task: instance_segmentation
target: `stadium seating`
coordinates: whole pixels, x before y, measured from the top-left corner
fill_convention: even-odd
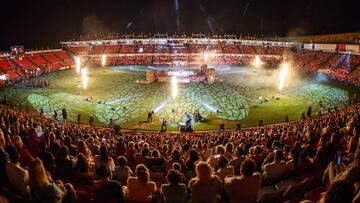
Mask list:
[[[30,160],[37,157],[44,163],[46,168],[50,166],[54,167],[48,174],[55,180],[60,180],[68,185],[71,184],[77,196],[77,202],[117,202],[120,193],[106,197],[94,183],[101,180],[100,167],[112,168],[113,180],[127,186],[127,190],[133,189],[129,183],[119,178],[117,170],[122,167],[118,163],[124,164],[128,170],[135,171],[143,163],[150,181],[157,185],[158,189],[148,193],[153,196],[153,202],[161,202],[163,190],[159,190],[165,182],[165,176],[174,166],[174,162],[178,163],[179,181],[186,184],[194,177],[199,178],[193,175],[198,164],[202,164],[201,160],[207,161],[209,167],[218,172],[220,161],[213,156],[220,153],[222,158],[227,160],[226,164],[236,163],[235,160],[240,159],[241,163],[258,162],[264,166],[255,169],[257,173],[266,174],[268,164],[275,164],[272,157],[274,148],[282,154],[281,159],[286,169],[275,179],[263,179],[256,197],[258,203],[277,202],[299,202],[306,200],[317,202],[321,197],[321,193],[328,190],[332,186],[321,178],[328,175],[325,168],[331,165],[331,154],[335,155],[336,151],[323,147],[330,146],[341,151],[346,158],[347,153],[360,153],[360,143],[352,147],[344,140],[343,136],[353,137],[341,128],[351,121],[350,133],[359,122],[360,104],[354,104],[338,111],[296,122],[257,128],[243,129],[239,131],[232,130],[220,132],[205,132],[183,133],[134,132],[124,131],[120,135],[116,135],[113,129],[95,128],[63,122],[57,122],[41,117],[37,114],[29,114],[23,110],[8,106],[0,105],[1,114],[0,119],[10,114],[16,118],[26,115],[23,121],[30,124],[35,121],[44,123],[44,127],[51,126],[63,129],[62,139],[59,135],[60,131],[50,127],[51,133],[38,136],[35,129],[25,132],[27,139],[21,149],[20,157],[18,165],[26,170],[29,163],[34,164]],[[16,202],[30,200],[18,192],[10,182],[6,182],[4,192],[5,197]],[[217,191],[223,202],[230,202],[231,194],[226,193],[229,182],[225,184]],[[315,137],[303,136],[297,136],[303,131],[298,125],[313,126],[311,130]],[[334,131],[342,135],[328,140],[324,143],[324,137],[331,136],[331,131],[327,132],[322,129],[335,125]],[[43,149],[39,147],[46,139],[50,139],[50,145],[45,149],[46,154],[55,155],[55,159],[45,159]],[[197,192],[189,185],[188,189],[191,195],[185,198],[190,201]],[[6,141],[12,138],[14,143],[23,138],[12,135],[12,131]],[[79,163],[84,158],[87,164],[82,165],[86,170],[79,170]],[[299,157],[299,166],[293,167],[294,157]],[[352,183],[359,184],[359,179],[346,178]],[[14,123],[16,119],[4,121],[10,125]],[[18,146],[8,143],[6,150],[10,151],[11,146]],[[244,190],[253,185],[249,184],[242,186]],[[66,176],[58,175],[67,171],[70,175]],[[67,168],[61,165],[65,163],[71,164]],[[128,161],[117,163],[120,158]],[[11,78],[17,78],[15,74],[11,72]],[[133,177],[139,177],[139,173],[133,173]],[[338,122],[336,118],[341,118],[343,122]],[[352,164],[345,162],[346,168]],[[25,156],[30,157],[26,162]],[[290,146],[291,151],[286,150]],[[198,155],[193,157],[194,152]],[[239,178],[239,174],[234,175]]]

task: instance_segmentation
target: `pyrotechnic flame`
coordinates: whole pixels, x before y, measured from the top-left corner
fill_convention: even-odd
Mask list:
[[[76,63],[76,69],[78,75],[80,72],[81,66],[81,62],[80,57],[76,57],[75,59]]]
[[[83,89],[86,89],[87,87],[88,82],[87,69],[86,68],[82,68],[81,70],[82,78],[82,83]]]
[[[255,66],[258,67],[259,66],[261,61],[260,62],[260,58],[261,57],[257,56],[255,58]]]
[[[171,80],[172,88],[172,97],[175,101],[176,96],[177,98],[178,93],[177,78],[176,76],[172,76]]]
[[[260,56],[256,55],[258,56],[254,56],[256,57],[252,60],[251,64],[256,67],[260,67],[262,63],[262,62],[260,58]]]
[[[288,65],[287,63],[283,63],[281,66],[279,77],[279,91],[283,90],[284,87],[286,82],[286,78],[288,73]]]
[[[102,56],[102,66],[104,67],[106,64],[106,59],[107,57],[104,53]]]

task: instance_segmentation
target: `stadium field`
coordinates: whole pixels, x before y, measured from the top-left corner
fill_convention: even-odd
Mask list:
[[[149,83],[145,84],[137,82],[145,78],[145,66],[124,66],[120,67],[90,68],[88,72],[89,80],[86,90],[82,88],[81,75],[77,75],[74,69],[60,71],[36,78],[50,81],[50,86],[43,88],[34,88],[29,86],[28,81],[0,90],[1,97],[6,94],[8,103],[15,105],[19,105],[23,108],[27,107],[32,111],[40,112],[41,107],[46,117],[53,117],[55,109],[58,114],[57,120],[62,119],[61,111],[63,107],[67,110],[69,122],[76,122],[78,114],[81,114],[81,123],[88,124],[90,114],[94,115],[96,126],[107,126],[110,118],[124,129],[159,130],[163,118],[169,122],[168,130],[177,130],[178,125],[185,122],[185,112],[192,114],[198,110],[203,118],[203,122],[193,123],[193,129],[197,131],[218,129],[220,124],[224,122],[225,128],[235,128],[237,123],[241,123],[241,127],[248,127],[257,126],[259,120],[263,120],[264,124],[279,123],[284,122],[286,116],[291,121],[299,119],[302,113],[306,113],[308,106],[312,106],[312,114],[317,116],[319,109],[324,113],[336,106],[340,108],[347,104],[352,96],[358,89],[346,85],[320,76],[294,74],[286,83],[286,87],[280,92],[278,88],[277,71],[270,69],[259,69],[248,67],[224,67],[217,69],[216,82],[212,84],[202,83],[196,83],[178,84],[178,96],[173,100],[171,83]],[[148,111],[154,111],[153,122],[147,122]]]

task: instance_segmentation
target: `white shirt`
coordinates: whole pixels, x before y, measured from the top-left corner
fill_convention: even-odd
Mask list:
[[[124,184],[128,183],[127,182],[127,180],[132,174],[133,176],[133,173],[131,169],[127,166],[123,167],[117,166],[115,169],[114,174],[115,178]]]

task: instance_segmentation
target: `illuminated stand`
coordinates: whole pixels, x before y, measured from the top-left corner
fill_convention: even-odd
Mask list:
[[[216,80],[215,74],[215,70],[214,68],[210,68],[206,65],[202,65],[200,68],[192,69],[170,68],[166,70],[164,70],[150,69],[146,70],[146,80],[140,82],[149,83],[156,82],[160,82],[169,83],[171,82],[172,75],[177,77],[177,82],[182,83],[212,83]]]

